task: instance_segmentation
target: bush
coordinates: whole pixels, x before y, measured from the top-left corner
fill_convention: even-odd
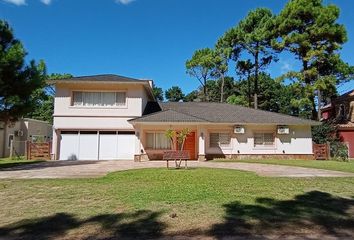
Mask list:
[[[348,148],[344,143],[337,141],[333,141],[335,142],[330,143],[330,154],[332,159],[338,161],[348,161]]]

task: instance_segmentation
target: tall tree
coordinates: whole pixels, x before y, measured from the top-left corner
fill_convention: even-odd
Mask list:
[[[212,76],[215,65],[213,61],[213,57],[214,53],[212,49],[208,48],[203,48],[205,49],[196,50],[191,59],[186,61],[186,65],[187,73],[191,76],[195,77],[200,83],[203,88],[204,98],[203,96],[203,101],[207,101],[208,100],[207,93],[207,80],[208,80],[213,77]]]
[[[252,100],[251,97],[251,78],[252,70],[254,67],[254,66],[249,59],[245,61],[238,61],[236,67],[238,73],[241,77],[244,76],[246,77],[247,81],[248,89],[247,93],[248,99],[248,107],[251,107]]]
[[[164,99],[163,95],[163,91],[162,88],[154,86],[153,87],[153,94],[156,99],[156,100],[161,101],[165,100]]]
[[[48,84],[46,84],[43,88],[37,89],[32,95],[34,100],[34,106],[33,111],[29,112],[23,116],[26,117],[35,119],[50,122],[48,123],[53,123],[54,103],[55,89],[52,85]],[[63,79],[74,77],[70,74],[60,74],[54,73],[56,74],[51,74],[46,76],[47,81],[48,80],[52,80]]]
[[[349,71],[353,69],[340,59],[339,52],[342,46],[347,40],[347,35],[344,25],[337,23],[339,15],[339,11],[338,7],[331,5],[324,6],[321,0],[290,0],[276,19],[276,32],[278,36],[273,42],[274,47],[281,50],[286,50],[294,54],[300,60],[302,67],[301,72],[289,72],[286,77],[294,79],[299,84],[295,84],[301,89],[303,96],[297,100],[302,107],[311,111],[311,119],[318,119],[315,99],[316,93],[319,94],[318,108],[321,104],[321,91],[326,91],[329,89],[333,89],[333,85],[343,80],[339,75],[347,79]]]
[[[172,86],[172,87],[165,91],[165,97],[168,101],[173,102],[179,102],[179,101],[184,99],[185,96],[184,95],[180,87],[176,86]]]
[[[265,8],[259,8],[250,12],[249,12],[247,16],[242,20],[233,28],[226,32],[220,41],[225,44],[222,44],[237,50],[236,52],[240,50],[247,56],[252,57],[252,62],[254,74],[254,108],[258,109],[258,99],[259,89],[258,82],[260,70],[271,63],[275,58],[274,52],[271,46],[271,41],[274,37],[273,32],[274,17],[271,11]]]
[[[25,63],[26,52],[21,42],[14,38],[13,31],[7,22],[0,20],[0,121],[4,123],[4,139],[6,139],[6,128],[9,123],[15,121],[27,113],[32,111],[35,105],[34,102],[33,93],[38,89],[44,86],[45,82],[45,65],[42,61],[37,65],[33,60],[28,64]]]

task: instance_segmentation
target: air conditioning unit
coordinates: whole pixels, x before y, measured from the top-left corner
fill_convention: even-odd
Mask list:
[[[235,126],[234,129],[234,133],[237,134],[244,134],[245,132],[245,128],[242,126]]]
[[[278,134],[289,134],[289,127],[287,126],[278,126],[277,131]]]

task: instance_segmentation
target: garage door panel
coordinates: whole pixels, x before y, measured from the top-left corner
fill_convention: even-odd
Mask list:
[[[118,159],[126,160],[130,160],[134,159],[135,147],[135,135],[131,134],[119,134],[118,137]]]
[[[99,159],[102,160],[114,160],[118,158],[118,135],[116,134],[100,134],[99,154]]]
[[[78,134],[61,134],[60,151],[60,160],[78,160],[79,158],[79,138]]]
[[[82,160],[98,160],[98,137],[97,133],[81,133],[80,131],[79,146],[79,159]]]

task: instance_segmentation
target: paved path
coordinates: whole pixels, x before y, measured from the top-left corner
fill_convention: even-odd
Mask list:
[[[129,161],[56,161],[39,163],[26,165],[0,170],[0,179],[6,179],[4,178],[15,179],[42,178],[73,178],[96,177],[103,176],[110,172],[134,169],[151,168],[166,167],[166,163],[162,161],[136,162]],[[261,176],[278,177],[354,177],[354,173],[347,173],[343,172],[308,168],[298,167],[251,163],[243,163],[231,162],[227,163],[215,162],[188,162],[189,167],[196,167],[219,168],[241,170],[253,172]]]

